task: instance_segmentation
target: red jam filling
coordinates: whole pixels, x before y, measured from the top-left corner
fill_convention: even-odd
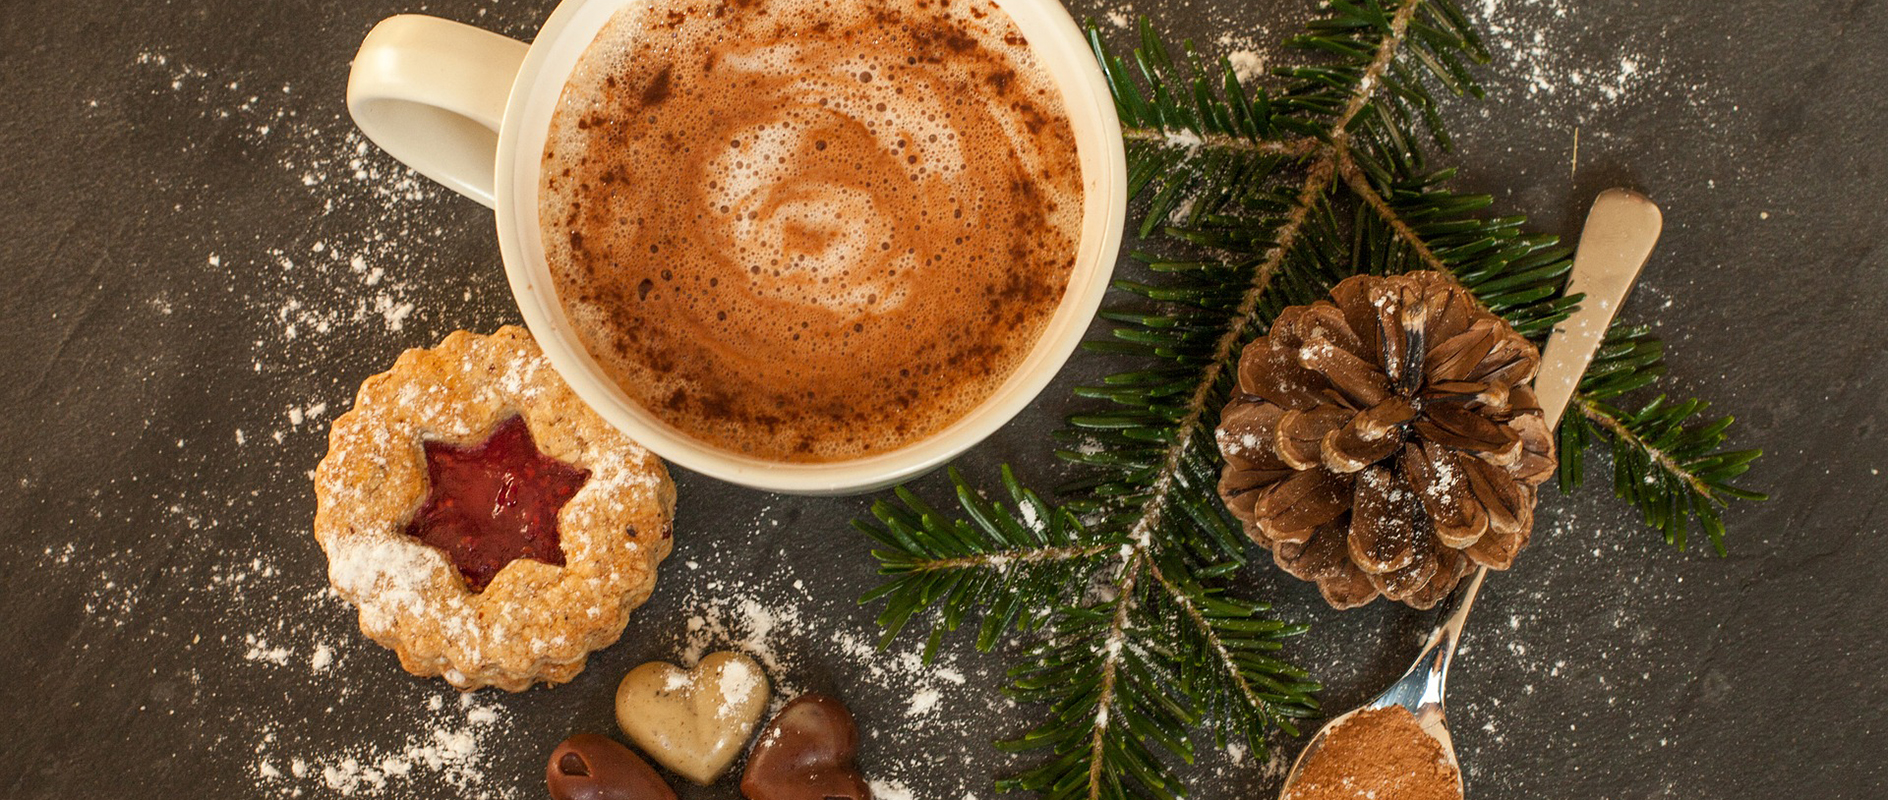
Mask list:
[[[504,566],[522,557],[561,567],[565,563],[557,523],[557,512],[578,492],[590,473],[540,454],[522,416],[513,415],[500,423],[483,443],[466,447],[431,441],[424,442],[430,488],[427,497],[405,529],[405,533],[445,552],[472,591],[481,592]]]

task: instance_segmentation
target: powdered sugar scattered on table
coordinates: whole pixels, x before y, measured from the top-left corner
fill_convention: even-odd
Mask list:
[[[281,666],[287,664],[291,652],[288,648],[277,646],[273,647],[264,639],[254,634],[250,634],[243,637],[248,648],[243,657],[249,661],[262,661]]]
[[[147,301],[155,313],[170,315],[190,304],[215,303],[246,323],[252,373],[301,372],[307,364],[333,360],[331,348],[351,348],[364,336],[425,346],[432,334],[411,338],[415,323],[434,323],[436,311],[422,306],[422,298],[439,296],[438,287],[422,287],[432,265],[451,254],[429,245],[446,237],[451,216],[443,213],[461,201],[454,194],[380,153],[342,112],[308,113],[305,87],[291,83],[265,85],[226,78],[185,58],[153,47],[132,56],[133,74],[152,83],[152,93],[174,103],[174,114],[209,132],[185,145],[186,154],[227,133],[248,149],[268,154],[271,160],[258,165],[258,182],[273,186],[287,223],[275,230],[226,238],[210,243],[195,264],[172,267],[182,285],[195,284],[182,293],[161,290]],[[464,301],[505,294],[496,252],[487,252],[489,263],[478,269],[460,269]],[[241,444],[262,439],[279,443],[306,424],[292,413],[269,430],[232,426],[230,434]],[[352,380],[323,380],[322,396],[283,398],[289,408],[345,403],[353,391]],[[332,215],[350,220],[346,225],[318,224]]]
[[[500,705],[467,693],[448,703],[435,694],[411,736],[393,745],[366,744],[313,755],[281,750],[275,729],[265,729],[255,748],[255,773],[260,787],[279,796],[300,797],[306,788],[321,787],[338,796],[414,796],[412,780],[424,776],[440,780],[466,797],[512,798],[519,795],[514,790],[494,791],[486,786],[486,745],[509,731]]]
[[[1582,17],[1577,0],[1481,0],[1472,6],[1481,16],[1486,45],[1495,57],[1497,66],[1489,72],[1498,84],[1518,80],[1527,102],[1578,115],[1625,98],[1629,93],[1657,84],[1662,62],[1655,51],[1641,50],[1642,42],[1623,41],[1617,59],[1604,62],[1576,60],[1569,40],[1594,21]],[[1523,99],[1504,95],[1509,102]]]
[[[895,780],[873,779],[868,782],[874,800],[915,800],[915,794],[903,783]]]

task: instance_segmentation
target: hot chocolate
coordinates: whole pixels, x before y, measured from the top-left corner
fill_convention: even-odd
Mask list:
[[[723,449],[777,461],[838,461],[897,449],[948,426],[990,395],[1027,355],[1064,295],[1080,239],[1083,187],[1074,139],[1061,97],[1008,17],[984,0],[658,0],[622,10],[585,53],[561,98],[544,156],[540,194],[542,232],[557,291],[587,349],[631,398],[678,430]]]

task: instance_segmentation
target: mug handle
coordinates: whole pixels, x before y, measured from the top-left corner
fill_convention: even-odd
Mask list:
[[[495,208],[494,177],[499,131],[512,86],[529,46],[525,43],[457,22],[424,15],[397,15],[381,21],[368,33],[351,65],[346,97],[349,113],[363,134],[386,152],[431,179],[486,206]]]

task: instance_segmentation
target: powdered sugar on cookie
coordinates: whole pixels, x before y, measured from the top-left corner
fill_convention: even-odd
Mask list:
[[[363,632],[399,653],[404,667],[418,675],[440,675],[462,690],[490,685],[517,691],[537,682],[563,683],[580,671],[588,653],[615,641],[632,611],[653,589],[655,566],[669,551],[674,490],[660,461],[600,419],[568,389],[524,330],[510,326],[488,337],[458,332],[432,350],[409,350],[392,370],[364,381],[354,408],[333,422],[329,453],[316,472],[317,501],[316,536],[329,556],[329,578],[340,595],[358,606]],[[581,488],[556,512],[563,566],[522,558],[505,563],[482,591],[471,591],[443,552],[404,534],[404,526],[428,490],[423,441],[461,442],[479,438],[512,415],[523,418],[541,455],[589,472]]]

